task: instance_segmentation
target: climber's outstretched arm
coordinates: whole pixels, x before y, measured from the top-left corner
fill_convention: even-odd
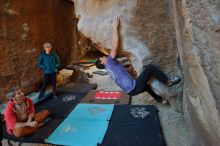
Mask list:
[[[117,16],[114,21],[113,24],[113,29],[112,44],[112,48],[110,54],[112,58],[115,58],[117,55],[119,48],[119,26],[120,20],[118,16]]]

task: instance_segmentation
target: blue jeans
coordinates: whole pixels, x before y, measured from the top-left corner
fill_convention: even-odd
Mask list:
[[[43,84],[41,88],[40,93],[38,97],[38,99],[42,99],[40,98],[44,97],[45,92],[47,87],[49,84],[50,82],[53,87],[53,96],[55,96],[56,92],[56,73],[45,73],[44,75]]]

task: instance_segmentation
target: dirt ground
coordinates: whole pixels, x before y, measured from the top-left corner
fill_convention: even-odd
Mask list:
[[[158,111],[162,130],[166,145],[169,146],[192,146],[192,144],[190,141],[188,130],[186,123],[184,119],[184,114],[180,113],[174,111],[169,104],[163,105],[154,101],[150,95],[146,92],[132,97],[131,105],[132,104],[137,105],[154,105],[158,108],[159,112]],[[93,78],[89,78],[90,83],[97,83],[97,89],[102,90],[112,90],[112,91],[116,90],[120,90],[120,88],[116,86],[116,84],[112,81],[108,75],[104,76],[93,74]],[[22,146],[48,146],[50,145],[34,144],[22,144]],[[93,71],[98,70],[94,67],[89,68],[91,69],[84,71],[91,74],[92,74]],[[8,145],[5,139],[3,142],[3,146],[7,146]],[[16,146],[20,143],[13,143],[14,146]]]

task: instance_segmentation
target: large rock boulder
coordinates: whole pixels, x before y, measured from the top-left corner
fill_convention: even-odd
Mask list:
[[[42,74],[39,74],[36,65],[37,58],[42,50],[42,44],[46,41],[51,42],[56,50],[61,60],[63,66],[72,61],[76,60],[86,53],[91,44],[100,47],[111,49],[112,21],[115,16],[120,16],[121,22],[121,48],[125,51],[131,54],[130,58],[137,73],[141,72],[143,66],[148,64],[153,63],[170,76],[176,74],[180,75],[183,73],[184,88],[182,85],[171,88],[179,98],[171,103],[177,110],[182,111],[182,104],[178,104],[182,97],[182,87],[183,89],[183,110],[185,118],[191,131],[190,136],[195,145],[211,145],[215,146],[220,144],[220,92],[218,91],[220,87],[220,40],[220,0],[114,0],[30,0],[27,2],[24,0],[17,1],[13,0],[0,1],[0,91],[1,97],[14,88],[20,85],[27,92],[31,91],[37,88],[38,83],[42,78]],[[153,81],[152,86],[158,94],[166,94],[169,90],[157,81]],[[74,7],[75,6],[76,14],[81,17],[75,18]],[[76,31],[78,22],[78,27],[81,32]]]
[[[201,0],[197,1],[193,0],[187,0],[177,1],[173,0],[174,20],[175,24],[177,41],[184,77],[184,102],[183,100],[185,118],[188,123],[191,134],[190,136],[193,138],[194,145],[203,146],[216,146],[220,144],[220,91],[219,93],[220,85],[220,16],[220,0],[215,0],[211,1],[207,0]]]
[[[94,42],[99,44],[104,47],[111,49],[112,27],[112,22],[115,16],[120,16],[121,22],[121,31],[120,29],[122,47],[123,51],[129,52],[133,55],[132,60],[133,65],[138,72],[140,72],[143,66],[147,64],[152,62],[160,67],[167,72],[178,73],[178,55],[175,42],[174,29],[172,21],[172,13],[170,9],[170,5],[169,1],[163,0],[153,0],[155,1],[148,0],[143,2],[142,0],[95,0],[73,0],[75,5],[76,15],[80,15],[80,19],[78,25],[78,29],[85,35],[90,38]]]
[[[173,21],[172,20],[172,12],[171,5],[170,1],[164,0],[147,0],[143,2],[142,0],[73,0],[74,2],[76,14],[80,17],[78,24],[78,28],[84,35],[88,37],[94,42],[105,48],[111,49],[112,33],[112,22],[116,16],[120,16],[121,24],[120,30],[121,40],[121,44],[123,51],[129,52],[131,55],[131,60],[134,67],[138,74],[140,73],[144,65],[151,63],[157,66],[163,71],[170,76],[175,75],[181,76],[181,72],[176,44]],[[181,101],[182,94],[182,86],[178,86],[175,90],[178,100],[175,100],[175,110],[182,111],[182,104],[177,101]],[[168,91],[167,87],[161,86],[157,86],[159,82],[152,82],[154,88],[157,93],[162,94]]]
[[[220,92],[218,92],[220,85],[219,81],[220,71],[220,62],[219,58],[220,50],[220,2],[217,0],[202,0],[198,1],[194,0],[174,0],[170,1],[164,0],[148,0],[144,1],[140,0],[73,0],[75,3],[76,14],[81,16],[78,25],[80,31],[85,35],[95,42],[106,48],[111,48],[111,37],[112,35],[111,24],[114,17],[119,15],[121,19],[121,41],[123,50],[132,53],[131,61],[139,74],[143,65],[150,63],[154,63],[167,73],[174,74],[181,74],[181,68],[182,66],[184,76],[183,101],[185,117],[191,131],[191,137],[195,145],[219,145],[220,141],[220,123],[219,110]],[[164,93],[168,90],[155,81],[153,86],[157,92]],[[181,92],[182,85],[176,91]],[[180,57],[180,63],[178,57]]]

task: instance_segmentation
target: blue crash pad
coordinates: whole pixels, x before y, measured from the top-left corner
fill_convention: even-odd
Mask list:
[[[98,143],[101,144],[107,129],[109,123],[108,119],[109,120],[112,114],[114,106],[113,104],[78,104],[76,107],[69,115],[51,135],[46,139],[45,138],[45,142],[55,144],[63,145],[80,146],[90,145],[93,146],[97,145]]]

